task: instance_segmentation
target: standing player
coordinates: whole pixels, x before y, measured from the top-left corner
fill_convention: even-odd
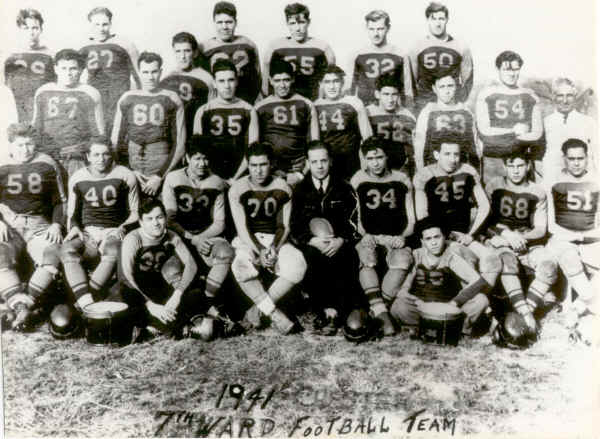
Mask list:
[[[208,70],[212,71],[215,62],[220,59],[229,59],[236,65],[238,80],[237,96],[252,105],[256,102],[261,86],[261,75],[258,51],[256,45],[246,37],[235,34],[237,23],[237,11],[235,5],[226,1],[221,1],[215,4],[213,11],[213,18],[216,32],[216,36],[204,41],[201,46],[201,52],[208,65]]]
[[[85,150],[91,139],[104,134],[104,121],[100,94],[95,88],[79,82],[84,60],[77,51],[70,49],[63,49],[55,55],[55,70],[58,82],[45,84],[36,91],[34,102],[33,124],[41,137],[40,150],[51,156],[54,160],[59,161],[70,175],[85,164]]]
[[[294,286],[302,281],[307,267],[302,253],[287,241],[290,229],[291,203],[291,189],[282,179],[271,175],[272,150],[270,144],[254,143],[249,146],[247,154],[249,174],[236,181],[229,191],[229,200],[237,234],[232,243],[236,251],[232,267],[232,271],[242,290],[252,301],[260,313],[269,316],[280,332],[286,334],[292,331],[295,325],[286,314],[277,307],[276,303],[290,292]],[[277,277],[266,292],[260,279],[263,270],[268,270]],[[257,326],[258,322],[250,322]]]
[[[136,176],[127,168],[113,163],[111,146],[100,138],[90,144],[86,157],[89,165],[80,169],[70,177],[68,187],[67,218],[67,233],[62,248],[62,261],[66,280],[75,296],[76,306],[81,310],[90,303],[102,297],[102,290],[115,273],[122,240],[125,235],[127,226],[135,223],[138,219],[139,197]],[[89,266],[95,262],[95,268],[89,278],[83,265]]]
[[[261,142],[267,142],[272,144],[274,148],[274,168],[286,177],[288,184],[294,185],[304,177],[305,163],[305,148],[308,141],[319,139],[319,128],[317,114],[313,103],[306,98],[294,92],[294,72],[291,64],[284,61],[274,61],[270,66],[270,82],[275,93],[261,101],[256,107],[259,120],[259,130]]]
[[[42,85],[56,80],[53,57],[49,49],[40,43],[40,38],[43,28],[44,21],[40,12],[34,9],[24,9],[19,11],[16,22],[19,32],[20,41],[19,48],[11,52],[4,63],[4,77],[6,84],[12,91],[17,105],[18,117],[21,122],[29,123],[32,119],[34,96],[37,89]]]
[[[356,247],[360,261],[359,275],[360,283],[368,299],[372,314],[382,323],[384,336],[393,335],[395,331],[386,303],[392,302],[412,263],[411,251],[405,246],[405,239],[412,234],[415,220],[411,181],[404,172],[389,169],[387,165],[387,151],[389,142],[380,137],[370,137],[360,147],[366,163],[366,170],[359,170],[352,178],[350,182],[358,197],[358,231],[362,238]],[[381,249],[385,254],[387,266],[386,274],[381,281],[377,272],[378,258]]]
[[[342,91],[345,73],[342,69],[335,65],[330,65],[324,72],[321,82],[321,86],[324,92],[324,97],[317,99],[314,104],[318,115],[321,140],[329,144],[331,148],[331,158],[336,167],[337,174],[348,181],[356,171],[360,168],[359,149],[361,141],[371,136],[372,132],[364,105],[361,101],[354,96],[343,96]]]
[[[456,95],[458,101],[462,102],[466,101],[473,86],[473,64],[470,49],[447,33],[446,25],[449,19],[449,13],[446,6],[437,2],[431,2],[425,10],[425,14],[428,24],[429,34],[416,45],[412,50],[409,57],[412,79],[415,89],[415,111],[417,115],[427,102],[435,101],[435,96],[432,89],[435,79],[448,75],[459,79],[458,88]]]
[[[371,44],[357,52],[353,58],[351,94],[358,96],[363,102],[365,106],[378,103],[375,95],[377,79],[384,74],[391,74],[395,79],[399,89],[400,99],[402,106],[412,108],[413,104],[413,93],[412,78],[408,60],[397,47],[388,43],[387,37],[391,24],[390,18],[387,12],[380,10],[373,10],[365,16],[367,33]]]
[[[131,89],[133,84],[136,88],[140,88],[140,81],[136,71],[138,53],[134,45],[121,37],[111,33],[112,23],[112,12],[106,7],[96,7],[89,12],[87,17],[91,28],[90,35],[79,52],[87,59],[86,68],[83,76],[83,80],[101,92],[105,119],[107,126],[107,132],[111,131],[118,100],[125,92]]]
[[[173,37],[172,42],[172,46],[175,56],[177,67],[163,78],[158,87],[177,92],[184,105],[184,109],[186,124],[186,133],[192,133],[195,114],[198,109],[215,96],[214,82],[212,76],[205,70],[199,67],[194,69],[193,64],[195,56],[198,52],[198,44],[195,38],[192,34],[185,32],[180,32]]]
[[[17,314],[12,328],[23,329],[30,323],[31,310],[40,303],[41,297],[50,286],[57,274],[60,263],[60,244],[62,240],[62,224],[64,204],[66,200],[64,184],[58,164],[51,157],[36,151],[37,134],[34,128],[26,124],[11,124],[8,128],[9,151],[7,157],[3,157],[0,167],[0,298]],[[17,266],[22,250],[26,250],[36,267],[28,283],[27,292],[23,291],[18,273],[23,268]]]
[[[335,57],[333,52],[326,42],[308,36],[308,29],[310,22],[310,15],[309,10],[305,5],[298,3],[293,3],[286,6],[284,11],[290,36],[278,39],[271,43],[266,54],[263,72],[271,72],[272,64],[278,61],[286,61],[292,63],[296,78],[296,91],[306,98],[314,101],[319,96],[319,81],[324,71],[328,65],[335,64]],[[263,75],[263,92],[265,96],[269,95],[269,85],[273,86],[268,76]],[[274,75],[271,73],[271,81]]]
[[[194,118],[194,133],[209,136],[213,145],[212,152],[211,171],[228,182],[229,186],[247,169],[245,155],[248,145],[258,140],[258,120],[257,113],[251,105],[236,96],[236,92],[238,84],[236,67],[229,59],[218,59],[213,66],[213,73],[218,96],[204,105],[198,110]]]
[[[400,98],[400,88],[395,77],[391,74],[385,74],[377,78],[375,94],[377,102],[366,107],[372,130],[375,134],[384,138],[391,143],[388,153],[388,166],[392,169],[402,168],[411,179],[415,171],[415,163],[413,143],[413,135],[416,123],[415,119],[412,113],[401,105]]]
[[[164,177],[180,162],[185,152],[185,126],[183,105],[176,93],[159,87],[162,70],[162,59],[157,53],[143,52],[139,58],[139,71],[143,89],[127,91],[119,100],[112,135],[112,145],[121,156],[120,163],[129,167],[136,174],[142,193],[150,197],[157,196]]]
[[[495,62],[499,78],[499,83],[491,85],[481,90],[477,98],[476,109],[477,128],[483,142],[482,160],[484,181],[488,182],[496,176],[503,176],[502,158],[516,144],[521,144],[529,146],[532,154],[531,159],[540,161],[544,153],[542,141],[543,125],[540,105],[537,98],[532,90],[523,88],[518,85],[518,81],[523,60],[517,53],[510,51],[504,51],[498,55]],[[538,162],[536,168],[541,167]]]
[[[415,156],[417,169],[422,169],[425,165],[429,165],[435,162],[431,146],[434,138],[441,140],[448,135],[459,140],[464,147],[462,161],[471,164],[474,168],[479,169],[479,162],[476,147],[476,139],[474,118],[471,112],[463,102],[456,102],[457,79],[450,75],[436,78],[432,87],[438,101],[427,103],[418,116],[415,134]]]

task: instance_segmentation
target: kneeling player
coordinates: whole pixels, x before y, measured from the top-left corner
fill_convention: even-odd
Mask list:
[[[69,231],[63,243],[61,256],[66,280],[75,296],[76,306],[81,310],[87,305],[102,297],[101,291],[116,271],[118,257],[122,240],[126,232],[126,226],[138,221],[139,198],[137,180],[133,172],[126,167],[114,164],[110,146],[104,140],[97,140],[90,143],[87,155],[88,166],[76,171],[69,180],[67,211]],[[83,265],[96,265],[89,279]]]
[[[543,188],[527,179],[530,166],[527,148],[517,146],[504,160],[507,177],[497,177],[488,183],[486,190],[491,200],[491,214],[488,233],[492,235],[487,244],[497,249],[503,264],[502,273],[500,279],[513,307],[523,316],[531,333],[536,331],[536,323],[532,313],[537,308],[545,305],[551,287],[556,280],[557,270],[556,264],[543,246],[547,229],[547,199]],[[535,277],[525,296],[519,277],[519,263],[535,271]]]
[[[404,280],[412,262],[410,250],[405,247],[405,239],[413,232],[414,216],[412,186],[408,177],[402,171],[390,170],[387,166],[387,150],[389,142],[381,137],[371,137],[361,144],[361,151],[365,158],[366,170],[360,170],[351,178],[351,184],[357,193],[359,201],[358,230],[362,237],[356,247],[360,261],[359,277],[361,285],[369,301],[372,314],[382,322],[384,335],[393,335],[395,331],[384,301],[392,301],[398,289]],[[376,269],[379,249],[385,252],[388,269],[381,283]]]
[[[283,333],[290,333],[294,328],[294,323],[276,306],[276,302],[287,294],[297,284],[303,279],[307,266],[302,253],[287,241],[290,229],[291,201],[291,189],[282,179],[271,175],[272,150],[270,144],[254,143],[248,149],[247,156],[249,175],[241,178],[234,183],[229,192],[229,200],[237,234],[232,243],[236,253],[232,266],[232,271],[242,290],[254,303],[260,312],[270,317],[277,327]],[[267,292],[260,281],[260,269],[269,270],[277,276]],[[250,322],[257,326],[257,321]],[[256,313],[250,312],[248,316]]]

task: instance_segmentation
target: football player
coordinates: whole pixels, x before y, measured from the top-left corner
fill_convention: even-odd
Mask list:
[[[91,85],[101,93],[107,133],[111,131],[118,100],[125,92],[133,88],[140,88],[141,84],[136,69],[138,58],[138,53],[136,48],[133,44],[122,37],[111,32],[112,26],[112,13],[107,7],[96,7],[89,12],[87,17],[90,24],[90,34],[80,51],[86,60],[86,68],[82,76],[82,81]]]
[[[187,166],[169,173],[165,179],[162,191],[162,198],[167,214],[169,228],[177,232],[196,253],[208,268],[206,277],[205,300],[209,305],[208,314],[214,317],[219,317],[219,302],[218,295],[224,280],[229,272],[234,253],[233,249],[222,236],[225,226],[225,182],[218,176],[211,172],[209,156],[211,144],[208,138],[193,134],[187,143],[186,154]]]
[[[427,102],[433,102],[436,98],[432,88],[436,78],[449,75],[459,79],[458,88],[456,94],[457,101],[463,102],[467,100],[473,85],[473,64],[470,49],[454,37],[448,34],[446,29],[449,18],[449,13],[446,6],[437,2],[431,2],[425,10],[425,14],[428,24],[429,34],[415,45],[411,51],[409,59],[412,78],[415,89],[415,111],[417,115]]]
[[[213,71],[217,92],[217,98],[210,101],[201,107],[197,112],[194,119],[194,133],[210,136],[213,146],[213,158],[210,171],[227,181],[229,187],[235,179],[242,175],[247,168],[245,153],[248,145],[258,140],[258,120],[256,111],[250,104],[235,96],[238,84],[236,66],[228,59],[218,59],[213,65]]]
[[[72,175],[68,182],[67,227],[68,232],[62,245],[61,256],[66,280],[75,296],[76,308],[81,310],[89,304],[103,297],[103,289],[116,272],[117,262],[122,240],[125,235],[128,226],[138,221],[139,197],[137,180],[133,172],[126,167],[114,164],[110,145],[105,139],[95,139],[90,143],[86,157],[89,165],[80,169]],[[83,266],[96,265],[89,278]]]
[[[530,165],[527,147],[515,146],[509,155],[503,158],[507,176],[494,178],[486,186],[486,191],[491,201],[491,212],[487,227],[487,235],[491,237],[486,243],[498,250],[503,265],[500,281],[514,309],[522,315],[531,333],[535,334],[537,325],[532,313],[536,310],[556,301],[551,296],[550,289],[557,279],[557,266],[544,247],[548,221],[547,210],[547,198],[543,188],[539,185],[528,180],[528,174]],[[525,295],[519,277],[519,264],[535,271],[535,277]]]
[[[319,139],[319,126],[316,110],[312,102],[294,91],[294,71],[291,63],[284,61],[275,61],[270,64],[270,82],[273,87],[274,93],[258,103],[256,107],[259,121],[260,142],[267,142],[272,144],[274,148],[274,161],[273,166],[280,174],[286,178],[288,184],[292,186],[304,178],[305,164],[305,148],[308,141]]]
[[[41,137],[40,146],[40,151],[49,155],[55,160],[61,163],[70,176],[78,169],[85,165],[85,149],[92,138],[104,135],[105,130],[103,113],[100,93],[90,85],[80,83],[80,77],[84,64],[84,59],[77,51],[70,49],[63,49],[56,54],[54,62],[57,82],[45,84],[38,89],[35,95],[34,104],[33,124]]]
[[[252,105],[256,102],[260,92],[261,84],[261,75],[259,57],[257,47],[251,40],[244,36],[236,35],[235,31],[237,26],[237,11],[235,5],[226,1],[220,1],[215,4],[213,11],[213,19],[215,26],[216,35],[202,43],[200,50],[207,63],[207,69],[212,71],[215,62],[220,59],[230,59],[236,66],[238,79],[237,96]]]
[[[413,93],[412,78],[408,60],[396,46],[388,43],[387,36],[391,26],[391,21],[388,13],[382,10],[373,10],[365,16],[367,33],[370,40],[370,44],[356,53],[352,58],[352,80],[350,93],[357,96],[363,101],[364,105],[377,104],[375,93],[377,79],[384,74],[390,74],[394,76],[399,89],[400,101],[404,107],[413,108]]]
[[[390,170],[387,165],[387,152],[390,142],[378,136],[373,136],[362,143],[361,150],[366,162],[366,170],[359,170],[352,178],[350,182],[358,197],[358,229],[361,239],[356,247],[360,261],[359,268],[360,283],[368,300],[373,316],[381,322],[384,336],[392,335],[396,332],[389,315],[387,306],[394,298],[398,289],[404,280],[412,262],[411,252],[405,245],[405,239],[412,234],[415,220],[415,216],[413,204],[412,185],[408,176],[402,171]],[[387,269],[381,282],[377,270],[378,260],[383,251],[386,257]]]
[[[158,87],[177,92],[184,105],[184,109],[186,124],[186,133],[192,133],[195,114],[199,107],[203,105],[216,95],[213,78],[210,73],[200,67],[194,68],[193,63],[195,57],[198,52],[198,44],[194,36],[187,32],[179,32],[172,39],[172,46],[175,56],[177,67],[163,78]]]
[[[437,98],[436,102],[428,102],[418,116],[415,134],[415,156],[417,169],[422,169],[425,165],[429,165],[435,162],[431,148],[432,138],[443,139],[447,133],[458,139],[465,148],[461,151],[463,155],[462,162],[471,164],[475,169],[479,169],[479,160],[476,149],[476,138],[474,118],[472,113],[463,102],[456,102],[457,79],[451,75],[446,75],[435,79],[432,88]]]
[[[598,283],[598,256],[600,249],[599,205],[600,189],[598,176],[589,170],[588,144],[581,139],[568,139],[562,146],[565,167],[555,180],[548,182],[548,205],[549,231],[552,235],[547,246],[556,259],[569,284],[579,296],[573,305],[574,310],[580,316],[588,310],[595,314],[599,314],[598,300],[600,287]]]
[[[164,176],[176,166],[183,157],[185,150],[185,136],[184,106],[176,93],[159,87],[162,70],[162,58],[156,53],[144,52],[139,56],[138,65],[142,86],[142,90],[130,90],[122,95],[118,103],[112,135],[112,144],[120,155],[119,162],[133,170],[136,175],[143,196],[153,197],[158,195]]]
[[[319,81],[326,67],[331,64],[335,64],[335,56],[329,45],[323,41],[308,36],[308,28],[310,24],[310,13],[308,7],[299,3],[293,3],[286,6],[284,12],[290,36],[272,41],[268,48],[265,58],[263,72],[272,72],[272,63],[280,61],[286,61],[292,64],[295,74],[295,88],[297,93],[313,101],[319,96]],[[270,78],[265,74],[263,78],[263,92],[265,96],[270,94],[270,86],[274,88],[272,81],[274,74],[270,73]]]
[[[391,307],[392,316],[404,325],[415,326],[419,323],[419,315],[417,309],[418,301],[429,302],[441,302],[453,304],[466,314],[463,332],[467,332],[484,312],[488,305],[486,293],[488,287],[487,283],[468,261],[448,243],[444,232],[443,217],[425,217],[415,223],[416,235],[420,238],[421,247],[412,251],[414,262],[412,269],[404,281]]]
[[[231,188],[228,195],[237,235],[232,242],[235,252],[232,271],[242,290],[256,304],[246,313],[249,322],[254,326],[260,326],[260,314],[268,315],[280,332],[286,334],[292,332],[298,326],[275,304],[291,291],[293,287],[302,281],[307,268],[305,259],[300,251],[288,242],[292,204],[291,199],[291,190],[284,180],[271,174],[271,166],[273,154],[271,145],[263,143],[254,143],[249,146],[247,153],[249,174],[236,181]],[[266,292],[261,282],[261,273],[264,269],[271,272],[277,277]]]
[[[320,139],[329,144],[331,148],[331,158],[338,168],[337,172],[343,179],[350,179],[355,172],[360,168],[359,149],[361,141],[371,136],[372,132],[364,105],[356,96],[343,96],[342,90],[344,82],[345,72],[336,65],[330,65],[324,72],[321,83],[324,96],[316,100],[314,104],[317,111],[320,131]]]
[[[28,123],[32,120],[34,97],[36,90],[42,85],[56,80],[53,55],[49,49],[40,42],[44,21],[40,12],[34,9],[21,9],[17,15],[16,22],[19,32],[19,47],[10,53],[4,63],[4,77],[6,84],[13,93],[17,106],[19,121]]]
[[[48,289],[57,275],[60,263],[60,245],[62,241],[62,225],[64,205],[66,200],[64,183],[59,165],[48,155],[36,151],[37,134],[34,128],[26,124],[11,124],[8,128],[8,155],[2,158],[0,168],[0,297],[16,314],[13,324],[13,329],[25,329],[31,322],[32,311],[40,305],[43,295]],[[23,290],[18,272],[24,267],[16,266],[24,249],[35,264],[35,270],[29,280],[27,291]]]
[[[391,142],[391,147],[388,153],[388,166],[393,169],[401,168],[410,177],[414,176],[415,168],[415,162],[413,144],[413,135],[416,123],[415,119],[412,113],[401,105],[400,94],[400,88],[395,77],[391,74],[382,74],[376,81],[375,97],[378,103],[369,105],[366,109],[373,132]]]
[[[541,109],[534,91],[519,86],[518,81],[523,60],[517,53],[510,51],[504,51],[497,56],[495,64],[498,71],[499,83],[488,86],[482,89],[477,97],[476,110],[477,129],[483,142],[482,161],[482,171],[485,184],[497,176],[504,176],[504,169],[501,158],[516,144],[521,143],[530,147],[532,160],[540,161],[544,153],[542,141],[543,127]],[[535,173],[540,167],[540,163],[536,163]]]
[[[579,138],[588,144],[589,170],[596,170],[598,165],[596,161],[597,155],[597,126],[594,118],[577,110],[575,106],[576,101],[577,89],[571,80],[567,78],[558,78],[553,84],[553,98],[555,106],[555,111],[544,118],[544,130],[547,143],[546,152],[543,158],[543,177],[550,182],[563,168],[564,164],[561,147],[564,142],[570,138]]]
[[[349,267],[356,267],[358,263],[354,248],[355,242],[352,217],[358,207],[355,194],[351,186],[344,181],[332,165],[329,144],[319,141],[311,141],[307,146],[307,157],[310,173],[293,191],[293,211],[291,225],[291,235],[306,259],[308,267],[303,284],[319,317],[315,321],[315,329],[324,335],[335,335],[340,324],[352,310],[363,306],[364,297],[361,293],[357,276],[348,274]]]

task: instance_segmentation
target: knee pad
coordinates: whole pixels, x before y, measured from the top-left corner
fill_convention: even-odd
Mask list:
[[[511,252],[507,251],[502,253],[501,253],[499,257],[502,265],[502,273],[504,274],[517,275],[519,272],[519,262],[516,256]]]
[[[117,260],[120,252],[121,242],[118,238],[110,236],[112,237],[107,238],[105,242],[102,250],[101,257],[106,259]]]
[[[304,277],[307,268],[307,264],[301,252],[294,247],[288,244],[286,244],[280,248],[277,265],[278,267],[277,274],[283,278],[295,284],[299,283]]]
[[[583,271],[583,265],[578,251],[574,248],[569,247],[564,249],[558,256],[558,263],[561,269],[562,269],[566,276],[573,276]]]
[[[42,266],[51,266],[55,268],[59,268],[61,261],[61,246],[58,244],[51,244],[44,249],[42,257]]]
[[[4,243],[0,243],[0,270],[11,269],[15,267],[16,263],[16,249],[10,243],[6,243],[2,242]]]
[[[535,277],[539,280],[549,285],[553,285],[556,282],[558,274],[557,271],[557,262],[550,260],[542,260],[536,268],[535,273]]]
[[[172,256],[165,262],[161,270],[161,273],[164,279],[171,285],[178,283],[181,278],[182,273],[184,268],[183,265],[177,256]]]
[[[413,262],[412,254],[409,249],[405,248],[399,249],[390,249],[388,253],[387,263],[390,269],[397,269],[408,270],[411,266]]]
[[[81,263],[81,247],[77,241],[79,240],[72,240],[63,243],[61,247],[60,258],[63,264],[70,263]]]
[[[499,255],[492,251],[488,252],[483,255],[479,262],[480,273],[499,273],[502,271],[503,261],[501,260]],[[517,264],[517,273],[518,271],[518,262]]]
[[[234,258],[235,253],[231,245],[226,242],[218,241],[213,246],[211,252],[212,259],[214,264],[231,264]]]
[[[249,259],[243,255],[236,255],[232,262],[231,270],[235,278],[239,282],[245,282],[258,277],[258,271]]]
[[[357,251],[359,259],[359,268],[367,267],[368,268],[375,268],[378,262],[377,254],[377,250],[376,246],[365,245],[362,240],[355,246]]]

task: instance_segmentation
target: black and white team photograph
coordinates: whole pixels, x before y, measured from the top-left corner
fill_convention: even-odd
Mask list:
[[[6,0],[0,4],[0,317],[2,432],[4,437],[452,437],[595,438],[600,430],[600,171],[597,114],[597,5],[593,0],[480,2],[475,0],[330,0],[212,0],[140,1]]]

